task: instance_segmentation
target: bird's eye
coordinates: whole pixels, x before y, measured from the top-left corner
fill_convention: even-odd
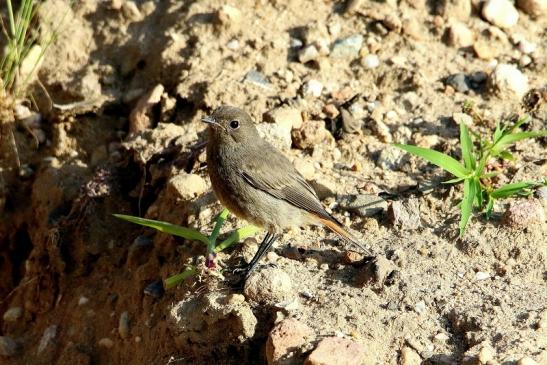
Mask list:
[[[237,120],[233,120],[229,123],[231,129],[235,129],[239,128],[240,124],[241,123]]]

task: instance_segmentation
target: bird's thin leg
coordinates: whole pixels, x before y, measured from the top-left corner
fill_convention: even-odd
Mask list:
[[[252,259],[248,264],[241,268],[234,270],[234,272],[243,272],[243,278],[247,278],[250,274],[256,267],[261,259],[269,250],[278,237],[275,234],[268,232],[259,246],[258,250]]]

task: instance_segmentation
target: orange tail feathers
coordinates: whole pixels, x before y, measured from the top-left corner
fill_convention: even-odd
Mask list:
[[[367,255],[372,256],[371,252],[366,248],[349,232],[339,223],[337,221],[324,218],[320,217],[317,217],[320,222],[331,230],[338,235],[347,242],[351,243],[359,248],[367,254]]]

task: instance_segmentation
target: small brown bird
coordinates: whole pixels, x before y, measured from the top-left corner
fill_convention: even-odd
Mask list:
[[[267,233],[256,254],[244,270],[246,278],[285,229],[309,225],[325,225],[345,240],[357,246],[368,254],[371,254],[345,229],[343,225],[324,209],[315,192],[284,155],[260,137],[250,116],[244,111],[236,107],[222,106],[215,110],[211,116],[202,118],[203,122],[209,123],[207,150],[207,165],[213,189],[220,202],[238,217],[244,219],[253,224],[266,229]]]

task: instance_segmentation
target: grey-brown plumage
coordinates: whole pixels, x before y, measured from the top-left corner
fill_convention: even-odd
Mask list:
[[[236,107],[224,106],[215,110],[211,116],[202,119],[210,124],[208,133],[207,154],[208,169],[214,191],[221,203],[237,216],[266,229],[268,233],[257,254],[251,262],[248,273],[253,269],[262,255],[266,253],[280,233],[286,228],[302,226],[310,224],[325,225],[346,240],[368,252],[336,219],[325,210],[313,189],[297,171],[288,159],[270,144],[260,137],[250,116],[244,111]]]

